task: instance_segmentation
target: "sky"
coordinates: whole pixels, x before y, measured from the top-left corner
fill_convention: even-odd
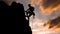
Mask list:
[[[58,29],[56,29],[54,30],[55,27],[51,29],[47,29],[48,27],[49,26],[43,27],[42,25],[47,22],[47,21],[52,20],[58,17],[60,17],[60,0],[15,0],[18,2],[24,5],[25,12],[29,7],[28,8],[28,4],[30,4],[35,7],[34,14],[35,12],[35,18],[34,20],[32,15],[30,18],[30,25],[32,29],[33,33],[33,34],[59,34],[60,30]],[[48,32],[49,33],[47,33],[47,32]],[[55,33],[56,32],[58,33]]]
[[[51,4],[51,1],[49,0],[43,3],[42,1],[40,2],[40,0],[20,0],[20,3],[22,3],[23,4],[26,11],[28,9],[28,4],[30,3],[30,4],[35,5],[35,11],[34,11],[36,15],[36,18],[42,19],[43,20],[45,19],[45,20],[53,19],[53,17],[56,17],[60,15],[60,10],[59,11],[60,7],[59,6],[60,6],[60,3],[58,1],[60,1],[60,0],[57,1],[57,0],[54,0],[52,1],[53,4]],[[46,9],[43,8],[44,9],[44,11],[42,10],[42,8],[40,8],[42,6],[42,3],[45,4],[44,7],[45,7],[45,5],[48,6],[48,7],[46,7]],[[59,5],[58,7],[59,7],[59,8],[57,8],[58,10],[54,10],[53,6],[55,7],[56,5]],[[49,7],[51,11],[45,11],[45,10],[49,10]],[[53,10],[52,11],[50,7],[52,7]],[[49,5],[47,3],[49,3]],[[57,13],[56,11],[58,11]],[[47,14],[46,16],[45,14]],[[41,4],[41,5],[38,5]],[[53,5],[51,6],[51,5]],[[38,2],[38,3],[37,2]],[[41,3],[42,2],[42,3]]]
[[[60,0],[20,0],[20,3],[22,3],[23,4],[26,11],[28,9],[28,4],[30,3],[33,6],[35,7],[34,13],[35,13],[35,19],[33,19],[33,16],[30,17],[30,26],[31,26],[33,33],[33,34],[60,34],[59,32],[60,32],[60,29],[55,29],[56,27],[56,26],[51,29],[48,29],[48,27],[49,25],[46,26],[46,27],[43,27],[43,24],[45,23],[48,21],[55,19],[55,18],[60,17]],[[55,30],[54,29],[55,29]]]
[[[55,18],[59,16],[60,14],[60,9],[59,11],[60,7],[60,0],[52,0],[54,1],[50,0],[43,0],[45,1],[41,0],[15,0],[18,1],[20,4],[21,2],[24,6],[25,12],[28,8],[28,5],[29,3],[36,8],[35,9],[34,11],[36,15],[35,14],[35,18],[37,18],[41,20],[50,20]],[[11,1],[12,0],[10,0],[10,1]],[[48,3],[49,3],[49,4],[48,5]],[[57,11],[59,12],[56,12]]]

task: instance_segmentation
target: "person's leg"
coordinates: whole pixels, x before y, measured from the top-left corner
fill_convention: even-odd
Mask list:
[[[35,13],[33,11],[33,18],[35,18]]]
[[[35,15],[35,13],[33,12],[34,17]]]
[[[30,17],[32,14],[32,13],[28,16]]]

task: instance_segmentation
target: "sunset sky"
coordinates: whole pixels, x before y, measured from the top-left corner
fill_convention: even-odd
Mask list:
[[[49,0],[49,1],[44,2],[46,3],[46,6],[48,6],[48,7],[46,7],[46,9],[44,9],[45,6],[44,7],[42,6],[42,3],[45,4],[41,0],[20,0],[20,3],[22,3],[23,4],[26,11],[28,9],[28,4],[30,3],[30,4],[32,4],[32,7],[33,5],[35,6],[35,11],[34,11],[36,15],[36,18],[43,19],[43,20],[47,20],[48,19],[49,20],[49,19],[53,19],[54,17],[58,17],[60,15],[60,10],[59,9],[60,9],[60,0],[57,1],[55,0],[53,0],[53,1],[51,0],[51,1]],[[49,5],[47,4],[50,1]],[[51,1],[54,2],[51,4]],[[42,8],[40,8],[42,6]],[[52,7],[51,9],[50,7]],[[57,8],[56,10],[55,8]],[[48,10],[50,10],[49,12]],[[57,13],[56,11],[58,11]],[[46,13],[47,15],[45,15]],[[42,9],[43,8],[43,10]],[[58,2],[59,1],[59,2]],[[57,6],[56,5],[57,5]],[[54,6],[54,7],[53,7]],[[56,6],[56,7],[55,6]],[[53,10],[52,10],[53,9]],[[47,11],[46,10],[47,10]]]
[[[55,28],[56,26],[54,28],[50,29],[48,29],[48,23],[46,27],[43,27],[43,24],[50,20],[52,20],[60,16],[60,0],[19,0],[21,4],[22,3],[24,6],[24,7],[26,11],[28,9],[28,5],[29,3],[33,6],[35,7],[35,11],[34,11],[36,15],[35,14],[35,19],[33,19],[33,16],[31,16],[30,21],[30,25],[32,29],[33,34],[60,34],[59,31],[60,33],[60,28],[56,29]],[[55,30],[54,30],[54,29],[55,29]]]
[[[56,26],[54,28],[50,29],[48,29],[48,25],[49,25],[48,23],[46,27],[45,27],[42,25],[50,20],[52,20],[58,17],[60,17],[60,0],[15,0],[18,2],[23,4],[24,6],[25,11],[28,9],[28,5],[29,3],[33,6],[35,7],[34,13],[36,14],[35,17],[35,19],[33,19],[33,16],[31,16],[30,21],[30,25],[32,29],[33,34],[60,34],[60,28],[56,29],[55,28]],[[54,30],[54,29],[55,29],[55,30]]]

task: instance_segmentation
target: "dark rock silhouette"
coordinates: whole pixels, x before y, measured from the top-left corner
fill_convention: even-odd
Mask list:
[[[55,18],[57,19],[51,20],[49,28],[51,28],[57,25],[59,28],[60,26],[60,17]]]
[[[24,32],[27,34],[32,34],[32,32],[30,26],[27,25],[29,25],[29,21],[27,20],[25,20],[24,25]],[[26,23],[25,24],[25,22],[26,22]]]
[[[0,16],[6,16],[7,8],[8,8],[7,4],[2,1],[0,3]]]
[[[25,19],[25,12],[24,14],[25,10],[24,12],[24,6],[23,5],[19,3],[13,2],[11,6],[9,6],[5,3],[2,1],[0,1],[0,17],[1,15],[0,20],[1,28],[0,26],[1,29],[2,34],[3,33],[7,33],[5,34],[9,33],[13,33],[14,34],[15,33],[16,34],[20,33],[18,34],[24,34],[22,33],[27,34],[32,34],[31,28],[30,28],[28,20]]]

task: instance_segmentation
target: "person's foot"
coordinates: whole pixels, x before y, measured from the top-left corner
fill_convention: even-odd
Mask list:
[[[35,17],[36,16],[33,16],[33,20]]]

